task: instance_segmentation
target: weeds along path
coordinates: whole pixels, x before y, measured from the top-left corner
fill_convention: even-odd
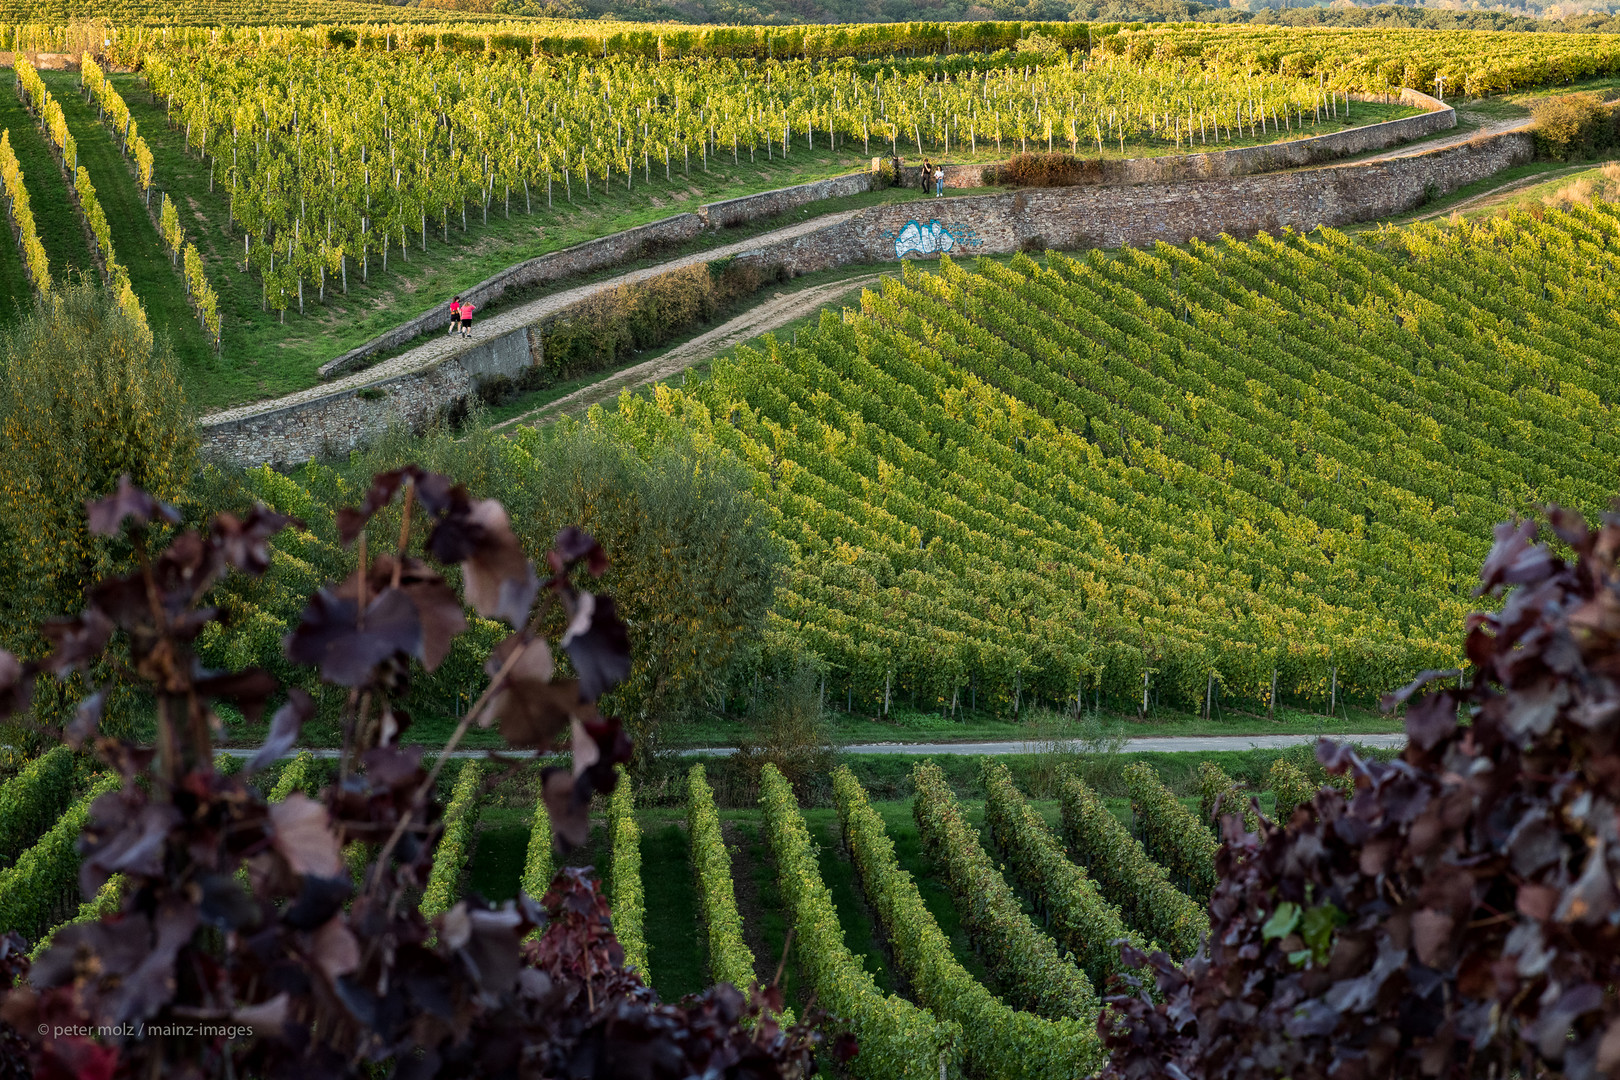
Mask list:
[[[204,421],[220,422],[239,419],[340,393],[416,370],[472,347],[476,343],[543,321],[603,291],[633,284],[685,266],[705,263],[740,254],[773,242],[787,240],[827,228],[849,219],[857,211],[848,211],[814,218],[775,231],[549,295],[505,311],[486,320],[475,321],[473,343],[456,336],[442,335],[402,354],[354,374],[273,400],[258,402],[206,415]]]
[[[144,305],[151,328],[159,336],[167,335],[173,346],[183,382],[189,392],[218,361],[190,306],[181,272],[172,265],[156,229],[148,215],[134,175],[108,128],[97,119],[95,108],[80,95],[77,73],[43,72],[46,85],[60,104],[78,148],[78,164],[87,170],[110,225],[117,258],[129,271],[131,285]]]
[[[524,414],[491,426],[494,431],[519,426],[534,426],[587,410],[594,404],[610,402],[623,392],[662,380],[709,359],[720,352],[806,316],[839,299],[878,280],[883,273],[875,273],[788,293],[778,292],[742,314],[643,363],[615,372],[599,381]]]
[[[95,266],[77,210],[44,137],[13,90],[0,90],[0,129],[9,130],[11,145],[21,167],[40,239],[49,261],[51,278],[58,282],[68,281]],[[26,301],[28,288],[25,278],[19,294]],[[8,245],[15,252],[16,244],[12,242]]]

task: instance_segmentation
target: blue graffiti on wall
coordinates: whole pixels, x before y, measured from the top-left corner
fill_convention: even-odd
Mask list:
[[[977,238],[974,230],[964,225],[944,225],[937,219],[932,219],[924,226],[913,218],[897,233],[886,230],[882,235],[894,241],[896,258],[902,260],[909,254],[915,253],[922,256],[955,251],[959,249],[980,246],[983,242]]]

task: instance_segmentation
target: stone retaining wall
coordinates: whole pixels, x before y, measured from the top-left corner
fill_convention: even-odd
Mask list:
[[[1115,186],[1231,178],[1320,164],[1421,139],[1457,126],[1455,110],[1432,97],[1410,89],[1401,89],[1400,103],[1426,111],[1419,115],[1299,139],[1205,153],[1113,160],[1088,159],[1081,155],[1084,174],[1078,186]],[[945,165],[945,188],[972,188],[992,186],[999,163]],[[900,169],[904,186],[923,188],[920,165]],[[1366,95],[1352,95],[1361,100],[1385,100]]]
[[[902,257],[966,257],[1045,248],[1074,249],[1173,242],[1338,225],[1396,215],[1533,157],[1533,140],[1526,131],[1482,137],[1407,157],[1225,179],[1086,188],[1037,189],[870,207],[823,229],[743,253],[738,259],[783,266],[794,276],[853,263],[883,263]],[[204,425],[203,445],[208,456],[242,465],[288,465],[351,449],[394,422],[425,425],[447,405],[474,392],[479,378],[515,374],[540,359],[540,327],[531,326],[489,341],[438,364],[366,386],[236,420]]]

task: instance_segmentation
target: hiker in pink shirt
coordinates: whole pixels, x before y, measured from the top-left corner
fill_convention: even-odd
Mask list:
[[[470,337],[472,321],[472,315],[476,307],[469,301],[463,301],[460,305],[459,310],[461,333],[463,337]]]

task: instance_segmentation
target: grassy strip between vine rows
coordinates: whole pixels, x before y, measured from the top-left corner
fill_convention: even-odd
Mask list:
[[[976,832],[965,821],[942,772],[929,761],[914,767],[913,815],[927,853],[943,873],[964,928],[1005,995],[1026,1010],[1051,1019],[1071,1019],[1094,1022],[1100,1006],[1092,985],[1071,955],[1066,955],[1026,914],[1019,899],[985,851]]]
[[[697,764],[689,771],[687,813],[692,856],[703,918],[707,928],[709,971],[712,981],[730,983],[746,994],[757,978],[755,967],[756,958],[744,939],[742,918],[736,904],[731,859],[724,840],[718,810],[702,764]],[[783,1014],[783,1023],[791,1023],[791,1012]]]
[[[1125,938],[1142,950],[1150,947],[1142,935],[1128,928],[1118,907],[1108,902],[1085,872],[1068,858],[1059,840],[1014,784],[1010,771],[1002,763],[985,759],[982,776],[986,791],[985,819],[994,843],[1014,878],[1039,911],[1045,913],[1051,933],[1061,945],[1073,953],[1098,992],[1106,989],[1108,975],[1121,969],[1118,939]]]
[[[624,952],[625,966],[637,970],[645,984],[651,985],[648,951],[644,930],[645,916],[645,900],[641,871],[641,833],[635,818],[632,786],[628,777],[622,773],[609,805],[608,829],[611,845],[611,901],[614,932]]]
[[[966,1065],[975,1075],[987,1078],[1052,1078],[1089,1076],[1102,1062],[1102,1049],[1094,1025],[1071,1019],[1053,1021],[1010,1008],[974,979],[951,954],[950,945],[924,902],[911,876],[899,870],[892,841],[851,770],[842,766],[833,772],[834,793],[842,827],[866,894],[881,920],[898,964],[905,973],[918,1000],[940,1016],[962,1024]]]
[[[1150,763],[1140,762],[1126,767],[1124,774],[1137,835],[1149,857],[1167,869],[1180,888],[1195,900],[1206,902],[1216,884],[1214,858],[1219,842],[1161,781]]]
[[[113,773],[99,778],[84,795],[70,807],[38,841],[21,854],[14,865],[0,873],[0,925],[31,939],[43,934],[72,902],[77,893],[79,859],[76,843],[95,799],[119,786],[119,777]]]
[[[77,766],[73,752],[66,745],[59,745],[32,761],[0,788],[0,865],[10,865],[48,828],[71,797]]]
[[[419,906],[422,915],[430,920],[446,912],[455,903],[458,884],[472,838],[476,829],[482,792],[481,783],[482,765],[477,759],[468,759],[461,768],[444,816],[444,831],[434,852],[432,872]]]
[[[823,1009],[844,1023],[859,1041],[859,1054],[846,1066],[853,1075],[867,1080],[930,1080],[959,1063],[962,1032],[956,1021],[941,1020],[909,1001],[880,992],[872,975],[847,948],[837,910],[821,875],[816,852],[790,784],[773,765],[766,764],[761,773],[761,804],[791,927],[796,936],[794,951],[799,971]]]

